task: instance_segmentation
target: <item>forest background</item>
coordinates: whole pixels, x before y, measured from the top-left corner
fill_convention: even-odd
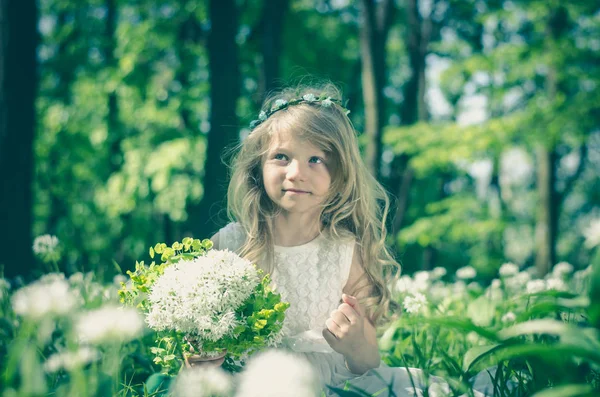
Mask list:
[[[80,0],[0,1],[0,214],[4,276],[29,278],[51,270],[33,258],[31,247],[34,236],[51,233],[59,238],[63,255],[60,272],[92,271],[106,279],[148,257],[148,247],[160,241],[169,243],[188,235],[204,239],[226,224],[225,198],[228,170],[224,149],[234,147],[249,131],[246,125],[257,116],[261,101],[271,90],[315,76],[333,81],[343,89],[369,167],[393,197],[389,242],[406,272],[443,266],[450,270],[473,265],[482,281],[490,280],[504,262],[511,261],[522,267],[535,266],[540,276],[563,260],[581,270],[591,262],[590,230],[600,228],[600,6],[597,1],[521,0],[261,0]]]

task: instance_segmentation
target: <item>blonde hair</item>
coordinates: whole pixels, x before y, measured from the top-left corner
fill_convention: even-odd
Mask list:
[[[385,223],[389,210],[389,199],[385,190],[369,172],[360,155],[356,133],[344,109],[336,104],[325,106],[318,103],[299,103],[276,112],[255,128],[241,144],[232,164],[232,174],[228,190],[228,213],[230,218],[239,222],[245,232],[246,240],[238,253],[251,261],[261,264],[264,271],[273,272],[274,240],[271,220],[279,212],[267,195],[262,182],[262,162],[273,136],[281,131],[292,131],[295,136],[307,140],[325,152],[331,179],[330,193],[322,207],[320,217],[323,233],[338,238],[352,234],[356,240],[367,277],[351,287],[353,296],[359,294],[367,296],[361,301],[367,310],[368,316],[373,323],[387,315],[390,303],[390,295],[386,279],[391,273],[386,272],[387,268],[400,269],[398,264],[388,250],[385,243],[386,235]],[[284,90],[270,97],[263,105],[263,111],[269,110],[278,99],[289,101],[307,94],[324,95],[341,101],[341,94],[334,85],[329,84],[318,88],[302,87]]]

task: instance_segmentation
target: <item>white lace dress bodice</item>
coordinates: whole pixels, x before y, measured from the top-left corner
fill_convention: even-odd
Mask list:
[[[287,311],[283,329],[283,345],[296,352],[302,353],[317,367],[325,383],[335,382],[333,378],[336,373],[350,377],[353,375],[346,369],[342,356],[331,349],[321,334],[325,326],[325,322],[333,310],[337,309],[341,302],[342,291],[348,279],[355,241],[351,238],[334,240],[321,235],[304,245],[290,247],[274,246],[274,269],[271,276],[274,290],[281,294],[282,300],[291,303]],[[236,252],[245,242],[244,231],[239,223],[230,223],[219,231],[219,249],[228,249]]]

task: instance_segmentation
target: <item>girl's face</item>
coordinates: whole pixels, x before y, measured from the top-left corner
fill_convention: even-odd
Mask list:
[[[327,164],[328,159],[323,151],[306,140],[301,140],[295,137],[290,133],[280,133],[274,136],[264,159],[262,170],[264,187],[270,199],[285,212],[292,213],[299,213],[318,216],[321,210],[320,206],[325,202],[330,188],[331,179]]]

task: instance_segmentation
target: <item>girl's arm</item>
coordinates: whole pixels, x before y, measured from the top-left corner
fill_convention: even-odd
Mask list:
[[[345,357],[348,369],[353,373],[357,374],[361,374],[373,368],[377,368],[380,364],[380,357],[376,334],[376,330],[370,318],[364,312],[362,307],[358,310],[363,310],[363,324],[364,343],[360,345],[358,349],[350,351]],[[350,295],[358,300],[368,297],[371,290],[369,280],[363,266],[358,245],[355,245],[355,247],[348,280],[343,290],[344,293]]]

